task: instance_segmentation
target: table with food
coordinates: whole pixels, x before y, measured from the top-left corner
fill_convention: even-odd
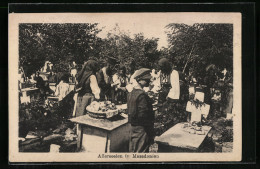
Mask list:
[[[179,123],[174,126],[168,130],[160,136],[155,138],[155,141],[158,143],[159,147],[161,146],[167,149],[172,148],[176,151],[183,151],[181,150],[190,151],[197,151],[199,150],[211,129],[211,127],[209,126],[204,126],[199,123],[195,122],[192,123],[186,122],[182,123]]]
[[[86,107],[87,114],[82,116],[76,117],[69,120],[78,124],[78,140],[77,147],[80,152],[128,152],[129,132],[128,117],[126,113],[127,108],[126,104],[120,105],[116,105],[109,101],[105,101],[101,102],[94,101],[90,105]]]

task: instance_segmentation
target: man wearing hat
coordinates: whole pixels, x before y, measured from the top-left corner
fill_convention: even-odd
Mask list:
[[[129,116],[128,120],[131,125],[131,134],[130,138],[129,151],[132,152],[149,152],[149,146],[153,143],[154,135],[154,114],[152,105],[152,101],[142,88],[147,87],[148,87],[150,82],[151,76],[151,69],[141,68],[135,72],[135,77],[134,77],[138,84],[134,88],[128,95],[127,100],[128,116]]]
[[[101,100],[107,100],[114,101],[112,87],[111,88],[112,80],[112,75],[113,69],[115,66],[117,62],[117,60],[116,59],[111,57],[107,57],[106,62],[107,63],[106,66],[99,70],[101,71],[97,72],[97,81],[99,86],[101,90],[100,96],[101,98]]]

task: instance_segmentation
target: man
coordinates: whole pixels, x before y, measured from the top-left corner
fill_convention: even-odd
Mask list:
[[[125,104],[127,100],[127,91],[126,86],[127,86],[129,82],[128,78],[126,74],[126,67],[124,65],[120,65],[119,70],[118,68],[118,73],[115,73],[112,78],[113,83],[112,84],[111,86],[115,88],[115,100],[117,104]]]
[[[147,95],[143,89],[144,87],[148,87],[150,82],[151,77],[150,73],[150,69],[142,68],[138,70],[137,70],[134,77],[138,84],[134,88],[128,95],[127,101],[127,105],[129,118],[128,117],[129,122],[131,125],[131,134],[130,138],[129,151],[132,152],[148,152],[149,150],[149,146],[153,143],[154,135],[154,116],[155,116],[153,111],[152,102],[148,95]]]
[[[100,97],[101,100],[110,100],[110,101],[114,102],[114,93],[111,86],[112,82],[112,73],[115,66],[117,62],[115,58],[109,57],[108,56],[106,66],[101,69],[97,72],[97,76],[98,86],[99,86],[101,90]]]

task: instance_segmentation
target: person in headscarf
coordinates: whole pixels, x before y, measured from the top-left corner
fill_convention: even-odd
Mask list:
[[[76,116],[80,116],[85,114],[85,110],[86,108],[92,101],[101,99],[100,98],[100,89],[97,82],[96,76],[96,72],[97,72],[99,67],[98,63],[94,60],[89,60],[83,65],[82,70],[78,73],[77,78],[78,83],[76,86],[76,91],[78,94],[76,106]]]
[[[162,103],[166,101],[167,98],[174,100],[179,100],[180,94],[179,72],[174,69],[172,69],[172,66],[170,62],[167,58],[161,58],[158,63],[160,71],[160,83],[161,91],[159,95],[159,101],[163,102]]]
[[[126,87],[129,82],[128,78],[126,74],[126,67],[124,65],[120,65],[119,70],[118,68],[118,73],[114,74],[112,78],[113,82],[111,85],[113,87],[115,87],[115,98],[116,102],[120,104],[120,103],[122,104],[126,103],[127,93]]]
[[[169,60],[165,58],[163,58],[159,60],[158,64],[160,71],[160,81],[159,79],[160,84],[159,99],[158,98],[159,105],[159,109],[164,112],[174,114],[174,122],[175,124],[187,120],[187,115],[185,112],[185,108],[187,101],[185,96],[188,91],[188,87],[186,90],[184,79],[184,75],[183,75],[176,70],[171,64]],[[182,93],[181,92],[180,94],[181,90],[182,88]],[[181,95],[182,94],[182,97],[180,97]]]
[[[153,111],[152,101],[145,91],[143,89],[144,87],[148,87],[150,83],[151,78],[150,74],[151,70],[146,68],[142,68],[138,70],[137,70],[134,77],[138,84],[128,95],[127,98],[128,118],[128,122],[131,124],[130,135],[129,152],[149,152],[149,148],[152,143],[153,143],[154,135],[154,121],[155,115]]]
[[[113,70],[117,62],[115,58],[109,57],[108,56],[106,66],[101,69],[97,73],[97,78],[98,84],[101,90],[101,100],[109,100],[113,102],[114,102],[114,93],[111,86],[112,82],[112,76]]]

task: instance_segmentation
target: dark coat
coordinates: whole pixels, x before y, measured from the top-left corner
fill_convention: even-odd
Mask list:
[[[129,122],[131,125],[140,126],[153,126],[154,122],[154,113],[152,105],[152,102],[148,95],[142,90],[140,89],[134,89],[133,91],[128,94],[127,101],[128,112],[129,118],[128,117]]]

